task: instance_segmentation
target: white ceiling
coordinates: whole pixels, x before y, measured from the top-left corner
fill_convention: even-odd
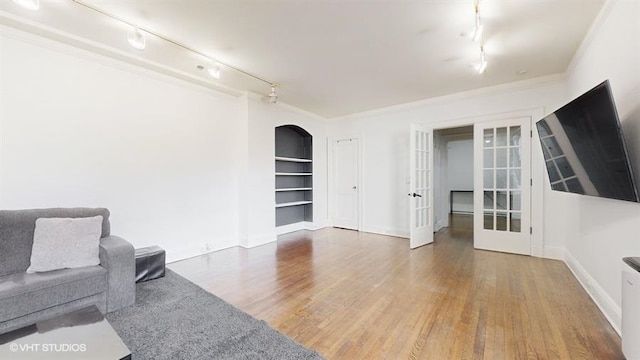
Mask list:
[[[279,84],[278,93],[281,101],[329,118],[510,82],[564,72],[602,6],[605,0],[480,0],[480,12],[485,27],[484,40],[488,66],[486,74],[478,75],[470,65],[479,61],[479,45],[459,34],[472,30],[474,22],[473,0],[410,1],[396,0],[252,0],[181,1],[175,0],[88,0],[90,4],[149,30],[177,41],[219,60]],[[48,4],[43,0],[39,12],[54,12],[63,31],[83,33],[94,41],[110,42],[106,35],[101,37],[99,33],[115,31],[106,21],[89,20],[90,10],[69,9],[79,4]],[[223,78],[218,82],[231,88],[268,93],[268,86],[223,69]],[[154,53],[153,46],[159,42],[152,39],[143,53],[135,54],[140,58],[156,56],[155,61],[190,67],[184,72],[195,72],[193,64],[174,64],[177,52]],[[16,11],[4,0],[2,11],[11,11],[21,16],[35,16],[20,10]],[[49,21],[48,26],[56,26],[56,19],[40,19],[35,17],[35,21]],[[74,28],[68,22],[78,22]]]

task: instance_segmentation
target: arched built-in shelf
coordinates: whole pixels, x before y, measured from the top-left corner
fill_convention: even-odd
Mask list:
[[[306,130],[294,125],[286,125],[275,128],[275,178],[276,186],[275,190],[276,210],[275,226],[279,229],[278,233],[287,232],[282,229],[290,229],[305,228],[301,224],[313,222],[313,170],[312,147],[312,137]],[[296,223],[302,226],[295,227]]]

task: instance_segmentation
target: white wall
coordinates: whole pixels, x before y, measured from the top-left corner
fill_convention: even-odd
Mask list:
[[[113,233],[124,237],[137,247],[159,245],[166,249],[168,262],[236,245],[251,247],[275,240],[275,126],[292,123],[304,128],[314,136],[314,228],[325,227],[327,214],[325,119],[284,104],[266,104],[255,94],[234,97],[10,28],[2,27],[1,40],[0,195],[0,209],[79,206],[110,208]]]
[[[533,81],[507,85],[459,94],[342,118],[330,121],[329,136],[344,136],[348,134],[360,134],[364,139],[363,170],[364,183],[361,193],[363,197],[363,230],[406,237],[409,231],[407,194],[408,190],[409,124],[414,123],[445,123],[451,121],[453,127],[460,126],[459,120],[495,114],[496,115],[530,109],[555,109],[561,105],[565,97],[565,89],[562,77],[552,77]],[[544,246],[558,247],[562,245],[562,239],[554,238]]]
[[[442,170],[447,171],[448,182],[445,191],[449,194],[451,190],[473,190],[474,186],[474,162],[473,139],[473,134],[469,134],[468,136],[456,137],[451,138],[447,143],[447,158],[448,160],[447,167]],[[466,193],[458,193],[454,195],[453,203],[455,211],[464,212],[473,212],[473,195]]]
[[[326,226],[327,218],[327,141],[325,119],[284,104],[275,105],[263,102],[257,94],[248,94],[247,152],[246,163],[247,174],[240,191],[246,194],[246,198],[240,201],[241,222],[243,224],[240,235],[240,245],[250,247],[276,240],[275,217],[275,128],[282,125],[292,124],[303,128],[312,135],[313,147],[313,229]]]
[[[471,139],[452,139],[447,142],[448,162],[448,166],[447,168],[450,188],[457,190],[473,190],[474,181],[473,170],[473,143],[472,134],[470,134]]]
[[[155,244],[165,247],[169,261],[235,245],[238,237],[238,195],[237,180],[240,163],[237,157],[239,139],[244,136],[236,125],[240,109],[240,99],[147,71],[116,61],[2,26],[0,33],[0,151],[0,209],[81,206],[110,208],[113,234],[124,237],[138,247]]]
[[[619,331],[621,323],[621,257],[640,256],[640,204],[636,203],[559,193],[549,191],[546,197],[550,203],[560,203],[565,206],[550,210],[550,217],[564,218],[567,213],[571,214],[564,224],[565,228],[567,261],[609,319]],[[597,23],[592,36],[575,58],[568,72],[567,83],[567,101],[576,97],[603,81],[609,78],[628,148],[634,167],[636,180],[640,179],[640,20],[640,1],[617,1],[607,8],[602,23]]]

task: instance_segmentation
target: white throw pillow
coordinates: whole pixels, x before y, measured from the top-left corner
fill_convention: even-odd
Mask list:
[[[103,216],[82,218],[37,218],[30,263],[27,273],[41,272],[67,268],[73,268],[98,265],[100,263],[99,256],[99,241],[101,236]]]

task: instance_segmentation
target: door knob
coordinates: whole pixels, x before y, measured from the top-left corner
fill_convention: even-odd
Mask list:
[[[422,195],[415,193],[410,194],[412,193],[408,194],[408,196],[417,197],[422,197]]]

